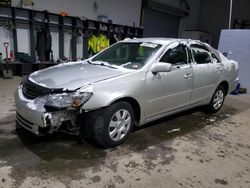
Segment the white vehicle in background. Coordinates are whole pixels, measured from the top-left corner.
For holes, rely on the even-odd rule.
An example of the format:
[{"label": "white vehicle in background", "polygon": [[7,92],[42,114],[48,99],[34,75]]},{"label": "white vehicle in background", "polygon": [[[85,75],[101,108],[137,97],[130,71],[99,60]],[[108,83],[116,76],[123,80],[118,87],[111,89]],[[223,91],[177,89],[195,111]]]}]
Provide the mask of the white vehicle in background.
[{"label": "white vehicle in background", "polygon": [[238,82],[238,63],[227,58],[207,44],[191,40],[159,38],[145,38],[143,39],[131,39],[122,41],[106,49],[95,56],[85,61],[57,65],[51,68],[41,70],[30,75],[22,81],[15,94],[17,118],[17,124],[37,135],[44,133],[53,133],[63,129],[76,133],[83,137],[90,137],[102,147],[111,147],[121,144],[128,136],[133,126],[139,126],[163,117],[198,106],[206,105],[207,111],[214,113],[221,108],[226,95],[234,90]]}]

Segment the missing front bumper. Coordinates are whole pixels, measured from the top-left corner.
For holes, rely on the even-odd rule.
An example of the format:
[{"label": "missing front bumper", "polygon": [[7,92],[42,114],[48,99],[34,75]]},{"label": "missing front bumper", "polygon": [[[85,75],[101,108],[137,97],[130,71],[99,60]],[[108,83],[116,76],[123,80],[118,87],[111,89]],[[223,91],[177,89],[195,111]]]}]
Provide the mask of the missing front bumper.
[{"label": "missing front bumper", "polygon": [[16,123],[20,126],[33,133],[37,135],[39,135],[39,126],[27,120],[23,117],[17,112],[16,113]]},{"label": "missing front bumper", "polygon": [[31,132],[37,136],[47,134],[52,134],[56,132],[61,128],[63,124],[69,124],[73,127],[77,125],[75,125],[76,119],[76,115],[72,112],[68,112],[64,111],[66,112],[54,112],[53,114],[48,112],[44,113],[41,118],[43,121],[43,126],[38,125],[25,118],[17,112],[16,113],[16,121],[18,124],[20,126]]},{"label": "missing front bumper", "polygon": [[37,101],[25,98],[25,97],[22,92],[22,86],[19,86],[18,90],[14,93],[15,102],[16,106],[16,120],[18,124],[36,135],[40,135],[41,131],[41,130],[45,130],[50,134],[51,134],[58,131],[64,122],[69,121],[74,125],[76,121],[77,112],[72,110],[67,110],[49,111],[44,108],[45,102],[44,100]]}]

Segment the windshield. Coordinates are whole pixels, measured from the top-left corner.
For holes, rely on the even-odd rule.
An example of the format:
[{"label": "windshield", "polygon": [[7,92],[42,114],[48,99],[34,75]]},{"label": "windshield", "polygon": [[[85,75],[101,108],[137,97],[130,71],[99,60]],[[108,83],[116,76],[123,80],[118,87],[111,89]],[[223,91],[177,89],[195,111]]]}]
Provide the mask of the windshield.
[{"label": "windshield", "polygon": [[148,61],[158,50],[161,46],[161,45],[154,43],[144,42],[133,42],[135,43],[127,42],[121,42],[123,43],[118,43],[104,51],[99,54],[93,58],[92,57],[91,62],[100,62],[107,63],[110,65],[118,66],[129,69],[137,69],[135,70],[142,68]]}]

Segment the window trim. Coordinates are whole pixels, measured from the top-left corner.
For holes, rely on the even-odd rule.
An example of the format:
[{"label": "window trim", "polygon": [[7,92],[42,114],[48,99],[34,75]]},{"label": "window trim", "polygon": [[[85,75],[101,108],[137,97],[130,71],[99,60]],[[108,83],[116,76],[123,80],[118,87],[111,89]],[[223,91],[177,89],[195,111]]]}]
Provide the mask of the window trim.
[{"label": "window trim", "polygon": [[[220,59],[213,53],[211,53],[211,55],[212,59],[216,59],[218,61],[215,63],[221,63]],[[213,58],[214,55],[215,58]]]},{"label": "window trim", "polygon": [[186,50],[187,50],[189,65],[190,64],[194,62],[194,58],[191,50],[190,47],[186,46]]}]

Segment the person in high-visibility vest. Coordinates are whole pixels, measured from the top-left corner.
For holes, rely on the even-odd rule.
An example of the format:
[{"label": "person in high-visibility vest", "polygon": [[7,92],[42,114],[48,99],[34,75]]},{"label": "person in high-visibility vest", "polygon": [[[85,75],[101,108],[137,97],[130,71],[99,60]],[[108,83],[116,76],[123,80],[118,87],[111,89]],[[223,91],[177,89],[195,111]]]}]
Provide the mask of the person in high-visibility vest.
[{"label": "person in high-visibility vest", "polygon": [[89,38],[88,43],[88,50],[90,55],[93,55],[101,51],[110,45],[109,40],[105,35],[101,34],[97,36],[96,35],[92,35],[92,36],[93,37]]},{"label": "person in high-visibility vest", "polygon": [[88,51],[90,55],[93,55],[97,53],[97,43],[98,37],[97,39],[96,35],[92,35],[92,37],[88,39]]},{"label": "person in high-visibility vest", "polygon": [[98,36],[97,48],[97,52],[99,52],[103,50],[104,49],[109,46],[109,39],[107,39],[107,37],[105,35],[101,34]]}]

